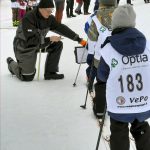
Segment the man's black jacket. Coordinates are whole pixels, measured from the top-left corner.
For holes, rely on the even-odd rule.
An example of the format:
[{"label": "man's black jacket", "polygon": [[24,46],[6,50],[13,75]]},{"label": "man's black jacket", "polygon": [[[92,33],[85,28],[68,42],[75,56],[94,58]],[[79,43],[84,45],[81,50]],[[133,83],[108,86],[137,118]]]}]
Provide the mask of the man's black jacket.
[{"label": "man's black jacket", "polygon": [[53,15],[50,15],[48,19],[43,18],[38,9],[38,7],[33,10],[28,12],[24,17],[21,24],[19,26],[17,30],[15,40],[21,40],[22,46],[24,48],[38,47],[41,45],[48,45],[45,43],[49,43],[50,39],[45,37],[48,31],[52,31],[59,34],[69,38],[75,41],[76,41],[80,42],[81,40],[77,34],[65,25],[63,24],[58,23],[55,19]]}]

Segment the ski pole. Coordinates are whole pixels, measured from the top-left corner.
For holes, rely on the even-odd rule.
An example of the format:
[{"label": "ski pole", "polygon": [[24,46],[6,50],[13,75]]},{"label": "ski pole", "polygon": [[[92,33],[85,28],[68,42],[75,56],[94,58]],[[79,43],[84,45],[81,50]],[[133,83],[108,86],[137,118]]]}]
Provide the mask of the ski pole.
[{"label": "ski pole", "polygon": [[41,47],[39,51],[39,55],[38,68],[38,72],[37,79],[39,82],[40,73],[40,69],[41,57]]},{"label": "ski pole", "polygon": [[[79,106],[84,109],[86,109],[86,106],[88,94],[89,92],[90,96],[93,91],[93,83],[95,81],[92,81],[91,77],[92,79],[92,75],[94,64],[94,58],[93,58],[90,71],[89,82],[87,88],[86,96],[84,105]],[[92,96],[91,95],[91,97],[92,97]]]},{"label": "ski pole", "polygon": [[87,101],[88,93],[92,96],[90,97],[94,97],[90,94],[93,92],[93,89],[89,89],[89,87],[87,87],[87,89],[85,101],[84,105],[79,106],[84,109],[86,109],[86,105]]},{"label": "ski pole", "polygon": [[98,138],[96,146],[96,150],[98,150],[101,137],[104,124],[105,120],[106,112],[107,106],[105,105],[104,113],[102,119],[102,123],[100,127]]},{"label": "ski pole", "polygon": [[79,106],[84,109],[86,109],[86,106],[88,94],[88,87],[87,89],[86,96],[84,105]]},{"label": "ski pole", "polygon": [[74,88],[76,85],[76,83],[80,69],[82,62],[86,49],[86,47],[84,50],[81,58],[79,67],[76,75],[75,80],[73,84]]}]

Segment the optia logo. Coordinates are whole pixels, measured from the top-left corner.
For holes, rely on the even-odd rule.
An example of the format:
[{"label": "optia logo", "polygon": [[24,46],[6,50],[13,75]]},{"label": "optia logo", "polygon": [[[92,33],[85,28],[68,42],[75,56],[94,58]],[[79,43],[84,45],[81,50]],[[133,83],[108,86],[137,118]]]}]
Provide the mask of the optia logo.
[{"label": "optia logo", "polygon": [[148,56],[146,54],[143,54],[139,55],[127,56],[123,56],[122,59],[123,64],[126,64],[124,65],[129,64],[132,66],[132,64],[137,63],[145,62],[148,61]]}]

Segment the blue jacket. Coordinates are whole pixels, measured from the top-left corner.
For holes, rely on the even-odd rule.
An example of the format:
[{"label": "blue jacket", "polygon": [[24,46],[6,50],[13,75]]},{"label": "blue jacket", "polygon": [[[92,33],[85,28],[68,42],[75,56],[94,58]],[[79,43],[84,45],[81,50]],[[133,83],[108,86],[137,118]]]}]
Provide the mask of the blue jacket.
[{"label": "blue jacket", "polygon": [[[118,30],[112,32],[112,35],[113,36],[109,37],[109,41],[112,47],[119,53],[125,56],[137,55],[143,53],[145,49],[146,45],[146,39],[144,35],[139,31],[135,28],[126,28]],[[143,121],[149,118],[150,116],[150,111],[146,111],[148,112],[141,113],[127,114],[117,114],[108,112],[108,113],[110,116],[112,118],[119,121],[126,122],[132,122],[136,119],[140,120],[138,121]],[[100,63],[98,69],[97,75],[100,80],[104,82],[107,82],[108,77],[109,73],[110,72],[109,67],[105,62],[103,58],[101,56]],[[108,43],[107,41],[106,43]]]}]

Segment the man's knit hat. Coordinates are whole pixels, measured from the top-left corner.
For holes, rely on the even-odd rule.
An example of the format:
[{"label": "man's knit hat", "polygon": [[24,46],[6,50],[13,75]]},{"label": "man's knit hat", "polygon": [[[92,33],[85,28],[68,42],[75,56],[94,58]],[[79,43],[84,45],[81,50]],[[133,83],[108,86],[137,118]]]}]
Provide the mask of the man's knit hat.
[{"label": "man's knit hat", "polygon": [[135,27],[136,15],[134,10],[132,6],[128,4],[120,6],[117,6],[119,7],[115,9],[112,15],[112,20],[111,24],[112,30],[116,29],[116,28],[131,27]]},{"label": "man's knit hat", "polygon": [[54,5],[53,0],[42,0],[40,1],[38,6],[40,7],[38,8],[54,8]]}]

